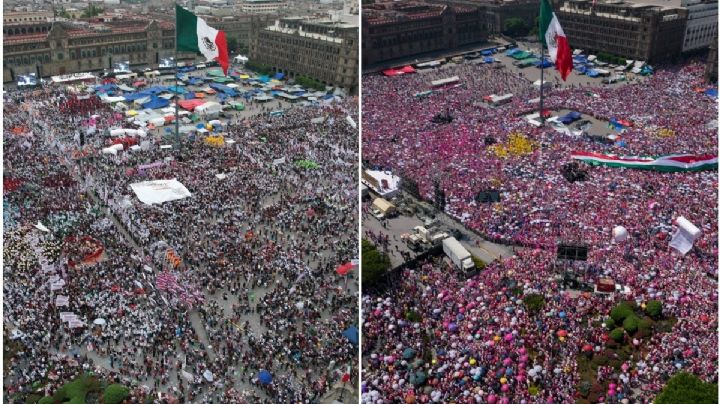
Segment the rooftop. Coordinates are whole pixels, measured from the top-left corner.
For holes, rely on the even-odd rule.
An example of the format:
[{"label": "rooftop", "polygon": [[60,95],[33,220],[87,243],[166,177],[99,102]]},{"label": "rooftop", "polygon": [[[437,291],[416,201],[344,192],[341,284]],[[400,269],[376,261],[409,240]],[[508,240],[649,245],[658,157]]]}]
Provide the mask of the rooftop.
[{"label": "rooftop", "polygon": [[438,17],[447,9],[448,5],[424,3],[409,1],[385,3],[377,3],[363,7],[363,21],[371,25],[375,25],[412,20],[419,20],[429,18]]}]

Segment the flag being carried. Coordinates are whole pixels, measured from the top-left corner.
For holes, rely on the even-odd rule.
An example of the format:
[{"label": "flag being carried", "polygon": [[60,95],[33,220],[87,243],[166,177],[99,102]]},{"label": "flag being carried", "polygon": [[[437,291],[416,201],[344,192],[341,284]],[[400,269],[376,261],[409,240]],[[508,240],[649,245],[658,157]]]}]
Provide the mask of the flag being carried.
[{"label": "flag being carried", "polygon": [[718,166],[718,155],[700,155],[682,154],[658,156],[654,157],[634,156],[619,156],[606,154],[580,151],[576,151],[571,154],[571,159],[580,160],[592,165],[602,165],[610,167],[615,167],[650,170],[665,172],[685,172],[709,170],[717,170]]},{"label": "flag being carried", "polygon": [[571,71],[573,66],[571,52],[568,41],[553,10],[549,0],[541,0],[540,19],[540,40],[545,42],[547,46],[551,60],[555,65],[561,76],[564,82]]},{"label": "flag being carried", "polygon": [[220,31],[208,26],[206,22],[200,18],[176,4],[176,51],[183,51],[201,53],[208,61],[213,60],[217,60],[227,76],[229,65],[229,60],[226,37],[224,31]]}]

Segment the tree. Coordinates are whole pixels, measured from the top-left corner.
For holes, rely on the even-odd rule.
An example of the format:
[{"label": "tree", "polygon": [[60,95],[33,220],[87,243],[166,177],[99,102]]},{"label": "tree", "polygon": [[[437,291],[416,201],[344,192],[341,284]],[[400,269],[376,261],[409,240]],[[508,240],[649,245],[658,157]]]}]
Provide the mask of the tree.
[{"label": "tree", "polygon": [[622,328],[616,328],[610,332],[610,336],[614,341],[619,343],[623,342],[624,338],[624,332]]},{"label": "tree", "polygon": [[363,238],[362,243],[362,260],[361,264],[362,282],[363,286],[372,287],[370,288],[377,286],[384,278],[391,264],[388,256],[382,253],[371,243]]},{"label": "tree", "polygon": [[82,18],[91,18],[96,16],[102,13],[105,10],[101,7],[99,7],[91,4],[85,9],[81,15]]},{"label": "tree", "polygon": [[524,19],[516,17],[512,17],[505,20],[505,34],[514,37],[521,36],[525,36],[529,33],[529,28],[527,24]]},{"label": "tree", "polygon": [[523,301],[525,304],[529,312],[533,313],[537,313],[541,311],[545,304],[545,300],[543,296],[539,294],[529,294],[524,297]]},{"label": "tree", "polygon": [[627,333],[631,335],[633,334],[637,331],[639,322],[639,318],[637,316],[633,314],[625,318],[623,322],[623,327]]},{"label": "tree", "polygon": [[119,404],[123,402],[129,395],[129,389],[123,385],[117,384],[110,384],[105,390],[103,396],[105,404]]},{"label": "tree", "polygon": [[623,320],[629,316],[634,314],[632,307],[626,302],[621,302],[611,310],[610,316],[611,316],[617,325],[623,322]]},{"label": "tree", "polygon": [[537,36],[539,31],[539,17],[536,17],[532,26],[528,34],[530,36]]},{"label": "tree", "polygon": [[230,52],[234,52],[238,47],[238,38],[236,37],[228,37],[227,40],[228,51]]},{"label": "tree", "polygon": [[53,398],[49,396],[45,396],[38,401],[38,404],[53,404],[54,402]]},{"label": "tree", "polygon": [[660,394],[656,397],[655,404],[691,404],[700,403],[707,404],[718,403],[717,384],[706,383],[693,374],[682,372],[672,377],[665,386]]},{"label": "tree", "polygon": [[645,310],[646,312],[651,318],[656,319],[660,318],[662,315],[663,308],[661,302],[656,300],[652,300],[647,303]]}]

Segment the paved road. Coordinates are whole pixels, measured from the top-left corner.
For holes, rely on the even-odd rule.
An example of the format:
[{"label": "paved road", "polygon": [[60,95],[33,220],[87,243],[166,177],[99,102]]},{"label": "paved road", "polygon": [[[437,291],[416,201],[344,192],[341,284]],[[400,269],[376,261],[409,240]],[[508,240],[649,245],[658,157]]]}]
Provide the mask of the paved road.
[{"label": "paved road", "polygon": [[[381,233],[390,236],[389,256],[393,267],[403,264],[403,259],[399,251],[410,253],[413,258],[417,253],[409,249],[405,243],[401,241],[400,234],[411,232],[415,226],[423,226],[422,221],[415,216],[411,217],[405,216],[400,216],[385,221],[385,227],[375,217],[368,213],[363,215],[362,220],[363,236],[369,231],[375,234]],[[444,213],[435,213],[441,224],[440,229],[447,231],[453,229],[459,231],[464,236],[458,241],[472,254],[478,257],[488,264],[502,257],[510,257],[514,255],[512,248],[502,245],[490,242],[473,233]],[[405,197],[417,202],[418,201],[404,193]]]}]

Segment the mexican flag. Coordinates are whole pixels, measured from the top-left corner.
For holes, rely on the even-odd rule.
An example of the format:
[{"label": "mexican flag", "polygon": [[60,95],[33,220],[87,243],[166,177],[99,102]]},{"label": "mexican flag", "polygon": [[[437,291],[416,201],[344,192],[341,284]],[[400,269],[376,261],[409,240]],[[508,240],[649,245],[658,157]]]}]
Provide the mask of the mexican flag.
[{"label": "mexican flag", "polygon": [[717,170],[718,166],[718,157],[711,155],[693,155],[687,154],[669,155],[654,157],[620,156],[605,154],[586,152],[572,152],[571,158],[582,161],[592,165],[602,165],[610,167],[616,167],[651,170],[665,172],[684,172],[710,170]]},{"label": "mexican flag", "polygon": [[208,26],[206,22],[200,18],[176,4],[176,33],[177,51],[183,51],[201,53],[208,61],[217,60],[226,75],[229,67],[229,60],[226,37],[224,31],[220,31]]},{"label": "mexican flag", "polygon": [[550,57],[556,68],[560,73],[564,82],[571,71],[573,66],[571,53],[568,41],[561,27],[556,15],[553,11],[549,0],[541,0],[540,19],[540,40],[546,43]]}]

